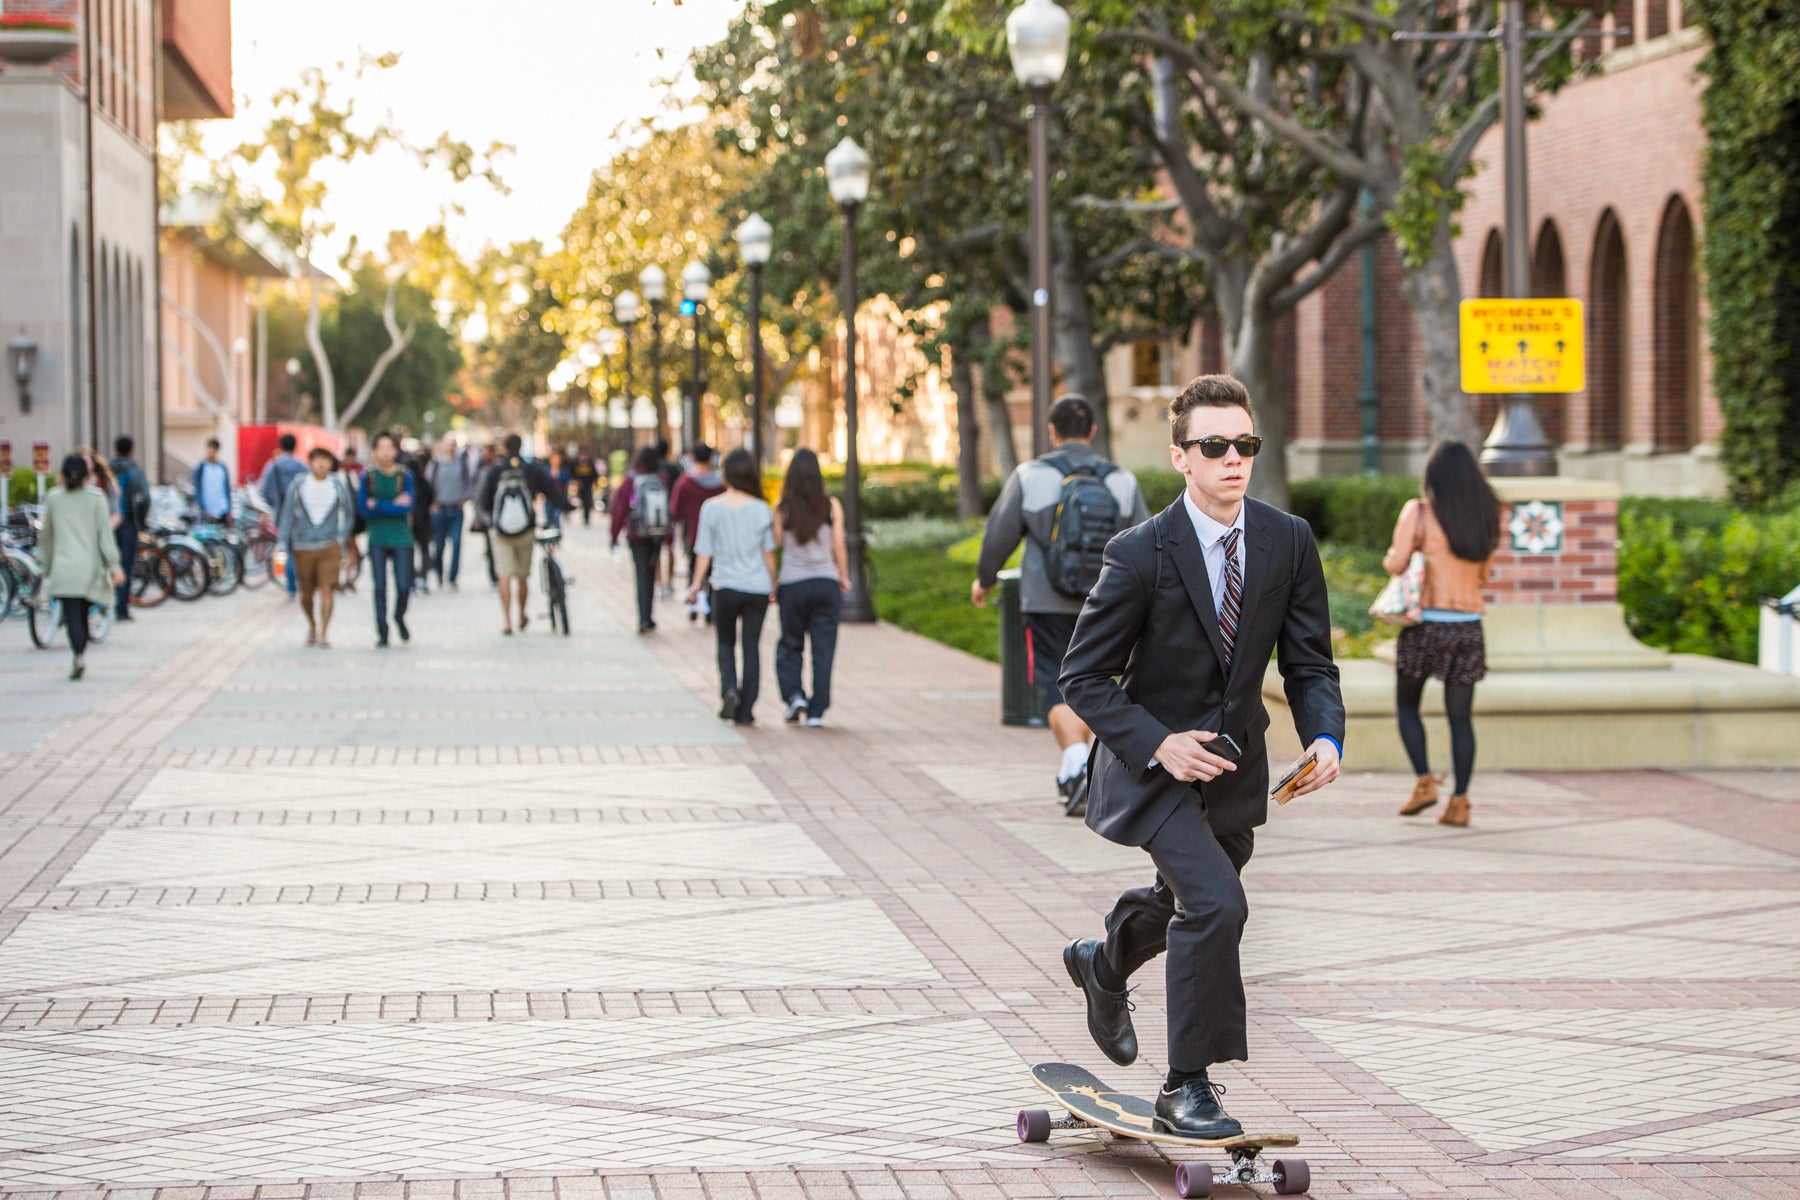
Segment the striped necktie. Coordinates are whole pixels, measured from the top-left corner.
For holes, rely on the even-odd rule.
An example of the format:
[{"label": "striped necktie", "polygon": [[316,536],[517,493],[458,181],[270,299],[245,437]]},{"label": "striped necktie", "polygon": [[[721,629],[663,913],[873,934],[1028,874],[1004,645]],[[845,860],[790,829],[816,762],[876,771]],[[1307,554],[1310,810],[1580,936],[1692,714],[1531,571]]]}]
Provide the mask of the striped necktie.
[{"label": "striped necktie", "polygon": [[1243,577],[1238,555],[1238,548],[1241,531],[1234,528],[1227,531],[1224,537],[1225,564],[1224,575],[1224,594],[1218,615],[1223,648],[1224,667],[1229,673],[1239,624],[1243,590]]}]

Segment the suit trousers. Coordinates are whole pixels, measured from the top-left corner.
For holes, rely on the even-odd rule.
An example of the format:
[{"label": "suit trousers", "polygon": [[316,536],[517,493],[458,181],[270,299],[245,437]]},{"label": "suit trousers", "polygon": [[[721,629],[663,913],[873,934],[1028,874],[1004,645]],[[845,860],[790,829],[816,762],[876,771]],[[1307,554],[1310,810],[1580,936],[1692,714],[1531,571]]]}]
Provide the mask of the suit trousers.
[{"label": "suit trousers", "polygon": [[1246,1006],[1239,955],[1242,933],[1249,911],[1239,875],[1253,852],[1254,831],[1215,833],[1199,796],[1181,804],[1145,846],[1158,873],[1152,885],[1124,892],[1107,918],[1106,958],[1117,978],[1124,979],[1165,951],[1169,1068],[1181,1073],[1197,1073],[1216,1063],[1247,1059]]}]

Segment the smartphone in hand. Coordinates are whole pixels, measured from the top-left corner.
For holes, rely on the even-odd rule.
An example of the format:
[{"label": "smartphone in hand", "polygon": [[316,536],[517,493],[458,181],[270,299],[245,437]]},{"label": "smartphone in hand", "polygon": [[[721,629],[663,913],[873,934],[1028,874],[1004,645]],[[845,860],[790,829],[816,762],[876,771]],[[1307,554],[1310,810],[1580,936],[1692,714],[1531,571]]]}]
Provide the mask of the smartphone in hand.
[{"label": "smartphone in hand", "polygon": [[1317,749],[1310,748],[1288,767],[1271,789],[1270,798],[1279,804],[1284,805],[1292,799],[1296,790],[1317,768]]},{"label": "smartphone in hand", "polygon": [[1206,743],[1206,749],[1218,756],[1234,763],[1240,761],[1243,753],[1242,749],[1235,740],[1228,733],[1220,732],[1210,741]]}]

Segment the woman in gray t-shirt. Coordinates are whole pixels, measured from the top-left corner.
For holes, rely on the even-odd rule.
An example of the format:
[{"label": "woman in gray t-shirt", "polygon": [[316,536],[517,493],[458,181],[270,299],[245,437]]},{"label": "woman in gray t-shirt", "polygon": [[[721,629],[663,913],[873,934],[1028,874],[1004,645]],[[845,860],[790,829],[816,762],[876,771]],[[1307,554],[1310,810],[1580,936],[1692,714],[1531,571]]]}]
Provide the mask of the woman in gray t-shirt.
[{"label": "woman in gray t-shirt", "polygon": [[[696,542],[694,581],[687,602],[693,604],[710,576],[722,699],[720,717],[741,726],[753,725],[752,710],[758,694],[760,678],[760,638],[767,610],[775,594],[775,546],[772,511],[761,495],[761,480],[752,454],[739,448],[726,456],[721,470],[728,490],[701,506]],[[741,625],[743,647],[741,675],[736,654]]]}]

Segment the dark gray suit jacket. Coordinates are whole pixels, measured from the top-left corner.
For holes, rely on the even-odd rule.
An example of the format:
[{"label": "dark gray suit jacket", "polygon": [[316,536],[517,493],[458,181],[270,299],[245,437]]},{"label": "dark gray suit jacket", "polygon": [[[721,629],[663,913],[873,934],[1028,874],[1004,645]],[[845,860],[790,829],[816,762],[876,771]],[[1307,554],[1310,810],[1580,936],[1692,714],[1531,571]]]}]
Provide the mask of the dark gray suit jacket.
[{"label": "dark gray suit jacket", "polygon": [[[1260,690],[1271,653],[1276,654],[1302,744],[1327,734],[1343,744],[1345,717],[1331,645],[1327,596],[1321,561],[1306,522],[1258,501],[1246,500],[1242,616],[1229,677],[1224,670],[1218,620],[1202,547],[1180,498],[1149,522],[1118,534],[1107,546],[1102,572],[1081,613],[1059,677],[1063,697],[1096,734],[1087,816],[1087,825],[1114,842],[1143,846],[1181,803],[1202,800],[1216,833],[1250,829],[1266,821],[1269,776],[1264,734],[1270,720]],[[1208,784],[1179,782],[1151,762],[1168,734],[1191,730],[1227,732],[1245,751],[1238,767]]]}]

